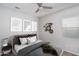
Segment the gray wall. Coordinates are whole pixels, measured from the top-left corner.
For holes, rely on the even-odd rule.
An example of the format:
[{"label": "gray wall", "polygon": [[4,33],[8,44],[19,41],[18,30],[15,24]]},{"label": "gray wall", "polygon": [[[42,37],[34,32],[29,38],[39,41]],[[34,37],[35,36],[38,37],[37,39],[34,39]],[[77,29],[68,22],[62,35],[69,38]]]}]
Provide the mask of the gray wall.
[{"label": "gray wall", "polygon": [[[30,15],[24,14],[18,11],[16,11],[12,9],[6,8],[8,7],[0,6],[0,43],[1,43],[1,39],[3,39],[16,34],[23,34],[32,33],[36,33],[34,32],[11,32],[10,28],[11,26],[10,22],[11,24],[11,16],[21,18],[23,19],[28,18],[31,20],[37,21],[38,23],[38,19],[37,18]],[[1,47],[1,44],[0,45]]]},{"label": "gray wall", "polygon": [[[66,18],[71,17],[79,16],[79,6],[78,6],[64,10],[60,12],[58,12],[55,14],[50,14],[41,18],[40,17],[39,24],[39,38],[43,40],[44,41],[48,41],[52,43],[50,44],[54,47],[58,47],[64,50],[74,53],[79,55],[79,38],[73,38],[69,37],[71,38],[67,37],[64,37],[63,33],[62,24],[62,20]],[[53,24],[52,29],[53,27],[54,33],[52,34],[48,33],[50,32],[45,32],[43,26],[47,23],[49,22],[52,22]]]}]

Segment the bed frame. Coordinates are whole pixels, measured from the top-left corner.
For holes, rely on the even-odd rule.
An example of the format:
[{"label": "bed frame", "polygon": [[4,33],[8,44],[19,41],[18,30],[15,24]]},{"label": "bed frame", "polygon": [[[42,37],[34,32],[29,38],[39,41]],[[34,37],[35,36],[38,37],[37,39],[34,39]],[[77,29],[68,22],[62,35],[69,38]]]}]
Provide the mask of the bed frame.
[{"label": "bed frame", "polygon": [[21,44],[19,38],[27,37],[31,37],[36,36],[37,38],[37,34],[27,34],[23,35],[15,35],[12,41],[12,51],[14,55],[17,55],[16,50],[15,52],[14,45],[16,44],[20,45]]}]

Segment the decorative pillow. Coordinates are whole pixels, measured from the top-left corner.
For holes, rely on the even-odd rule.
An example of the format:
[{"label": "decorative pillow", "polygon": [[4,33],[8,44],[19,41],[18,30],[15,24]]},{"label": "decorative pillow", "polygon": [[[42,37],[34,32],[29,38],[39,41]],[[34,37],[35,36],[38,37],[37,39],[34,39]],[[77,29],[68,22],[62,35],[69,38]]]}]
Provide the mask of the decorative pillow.
[{"label": "decorative pillow", "polygon": [[32,43],[36,41],[37,40],[36,36],[27,38],[28,39],[28,43]]},{"label": "decorative pillow", "polygon": [[27,44],[28,42],[27,38],[19,38],[22,45],[23,44]]}]

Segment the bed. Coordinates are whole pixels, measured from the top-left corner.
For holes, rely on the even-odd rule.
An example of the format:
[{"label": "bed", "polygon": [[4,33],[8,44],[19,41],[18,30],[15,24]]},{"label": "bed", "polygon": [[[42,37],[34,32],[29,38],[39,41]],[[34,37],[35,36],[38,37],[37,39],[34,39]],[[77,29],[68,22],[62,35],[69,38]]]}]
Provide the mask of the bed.
[{"label": "bed", "polygon": [[[41,46],[43,45],[43,41],[38,39],[37,39],[37,35],[35,34],[28,34],[26,35],[16,35],[13,40],[13,48],[12,49],[14,54],[18,56],[52,56],[52,54],[48,54],[43,52],[43,50]],[[20,38],[29,38],[27,37],[31,38],[32,37],[36,37],[37,40],[33,42],[28,44],[21,44],[19,37]]]}]

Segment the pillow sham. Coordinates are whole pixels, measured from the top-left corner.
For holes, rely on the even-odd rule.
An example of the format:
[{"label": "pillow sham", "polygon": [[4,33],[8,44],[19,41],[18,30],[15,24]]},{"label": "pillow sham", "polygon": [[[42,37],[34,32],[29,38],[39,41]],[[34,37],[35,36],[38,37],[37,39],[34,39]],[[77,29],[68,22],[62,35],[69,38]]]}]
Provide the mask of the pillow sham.
[{"label": "pillow sham", "polygon": [[28,39],[28,43],[32,43],[36,41],[37,40],[36,36],[32,37],[29,37]]},{"label": "pillow sham", "polygon": [[28,44],[28,42],[27,38],[19,38],[22,45],[23,44]]}]

